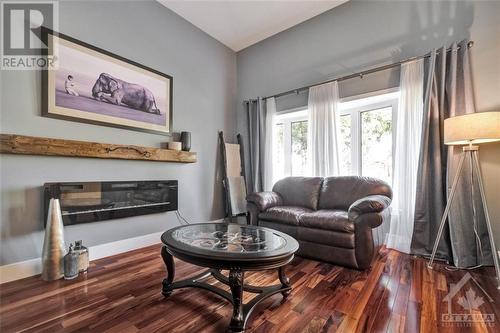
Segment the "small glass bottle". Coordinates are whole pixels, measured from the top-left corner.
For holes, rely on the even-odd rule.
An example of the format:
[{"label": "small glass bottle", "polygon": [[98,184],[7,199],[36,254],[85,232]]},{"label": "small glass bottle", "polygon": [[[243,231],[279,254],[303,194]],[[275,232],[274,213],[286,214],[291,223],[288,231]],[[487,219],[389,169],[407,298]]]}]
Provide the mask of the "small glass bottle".
[{"label": "small glass bottle", "polygon": [[86,273],[88,269],[89,265],[89,252],[87,247],[83,246],[82,241],[83,240],[79,240],[75,242],[74,252],[75,251],[78,255],[78,266],[79,272]]},{"label": "small glass bottle", "polygon": [[79,255],[73,249],[73,244],[70,244],[69,251],[64,257],[64,279],[68,280],[73,279],[77,277],[79,273],[78,266],[78,261]]}]

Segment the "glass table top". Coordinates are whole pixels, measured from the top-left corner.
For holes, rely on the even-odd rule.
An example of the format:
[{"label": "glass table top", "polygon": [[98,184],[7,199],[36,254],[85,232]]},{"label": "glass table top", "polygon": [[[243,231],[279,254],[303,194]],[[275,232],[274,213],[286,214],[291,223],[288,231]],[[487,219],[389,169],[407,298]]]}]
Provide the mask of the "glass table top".
[{"label": "glass table top", "polygon": [[172,232],[172,238],[176,241],[192,247],[205,250],[229,253],[253,253],[278,250],[284,247],[287,243],[285,238],[269,229],[244,226],[242,225],[216,223],[218,224],[207,224],[189,225],[178,228]]}]

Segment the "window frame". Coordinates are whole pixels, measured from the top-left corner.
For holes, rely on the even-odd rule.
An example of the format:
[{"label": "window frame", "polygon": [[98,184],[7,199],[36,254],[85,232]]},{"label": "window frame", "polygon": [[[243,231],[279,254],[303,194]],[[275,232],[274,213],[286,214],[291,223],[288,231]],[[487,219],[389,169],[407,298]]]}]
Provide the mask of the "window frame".
[{"label": "window frame", "polygon": [[[351,119],[351,166],[350,175],[362,175],[362,158],[361,119],[362,113],[388,107],[392,107],[392,178],[394,175],[397,118],[400,93],[398,88],[376,91],[371,93],[353,96],[341,99],[338,104],[338,111],[339,117],[349,115]],[[284,176],[292,176],[292,147],[291,124],[295,122],[304,121],[308,121],[308,106],[303,106],[282,111],[277,113],[273,118],[272,127],[274,132],[278,124],[283,124],[283,142]],[[273,132],[273,138],[277,133]]]},{"label": "window frame", "polygon": [[343,116],[350,115],[351,119],[351,167],[350,174],[362,176],[362,163],[361,116],[363,112],[367,112],[388,107],[392,107],[392,164],[393,168],[392,173],[392,177],[394,177],[394,171],[397,119],[399,100],[399,89],[391,91],[384,91],[379,94],[370,94],[371,96],[362,95],[350,97],[349,99],[341,100],[339,104],[339,117]]}]

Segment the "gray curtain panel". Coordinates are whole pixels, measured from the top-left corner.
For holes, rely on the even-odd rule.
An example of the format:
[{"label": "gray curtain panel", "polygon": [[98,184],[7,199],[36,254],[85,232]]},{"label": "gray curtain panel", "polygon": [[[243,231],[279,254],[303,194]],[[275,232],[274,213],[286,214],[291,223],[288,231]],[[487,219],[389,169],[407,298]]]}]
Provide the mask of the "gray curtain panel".
[{"label": "gray curtain panel", "polygon": [[[444,119],[453,116],[475,112],[470,73],[469,51],[465,40],[458,45],[454,44],[448,53],[444,47],[438,51],[434,50],[426,61],[426,72],[424,100],[424,116],[419,167],[417,181],[414,230],[411,247],[412,253],[423,256],[430,256],[441,218],[445,208],[447,195],[454,177],[461,152],[461,147],[449,147],[444,145],[443,134]],[[448,219],[449,223],[445,226],[442,239],[439,244],[436,257],[451,262],[458,267],[470,267],[480,263],[492,264],[491,252],[476,179],[472,180],[474,187],[471,186],[471,173],[470,164],[466,161]],[[474,229],[473,214],[476,215],[477,225]],[[480,241],[483,258],[477,245]]]},{"label": "gray curtain panel", "polygon": [[259,99],[246,101],[244,103],[247,115],[248,131],[249,153],[249,167],[247,181],[247,188],[250,193],[263,191],[264,179],[263,177],[264,173],[265,143],[265,121],[266,109],[265,100],[258,98]]},{"label": "gray curtain panel", "polygon": [[[460,180],[457,186],[457,191],[449,213],[450,229],[450,238],[454,265],[458,267],[469,267],[481,264],[493,265],[493,261],[481,199],[477,175],[472,175],[472,160],[465,160],[464,166],[460,176]],[[456,77],[455,81],[451,80],[449,90],[450,99],[449,110],[450,117],[476,112],[475,107],[472,84],[469,52],[466,41],[462,41],[459,46],[453,45],[450,54],[450,71],[452,77]],[[448,153],[447,184],[449,189],[456,174],[459,160],[463,150],[461,146],[450,146]],[[476,218],[474,227],[474,214]]]},{"label": "gray curtain panel", "polygon": [[[416,198],[414,220],[414,228],[411,246],[411,252],[418,255],[426,256],[431,253],[433,244],[446,203],[446,172],[447,150],[443,144],[443,120],[450,114],[444,105],[446,100],[444,97],[445,93],[446,50],[444,46],[439,52],[433,50],[425,65],[424,111],[421,147],[417,179]],[[437,258],[448,260],[451,258],[451,248],[449,244],[449,232],[445,230],[436,254]]]}]

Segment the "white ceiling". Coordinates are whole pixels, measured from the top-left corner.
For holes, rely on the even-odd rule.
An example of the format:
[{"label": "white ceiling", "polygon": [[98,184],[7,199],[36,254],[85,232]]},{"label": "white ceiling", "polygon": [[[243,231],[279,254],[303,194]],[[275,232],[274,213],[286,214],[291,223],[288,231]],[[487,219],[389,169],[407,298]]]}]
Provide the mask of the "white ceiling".
[{"label": "white ceiling", "polygon": [[235,51],[238,51],[322,13],[348,1],[349,0],[325,0],[321,1],[313,0],[264,1],[260,0],[246,1],[233,0],[219,1],[206,0],[202,1],[157,0],[162,4],[208,34]]}]

